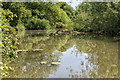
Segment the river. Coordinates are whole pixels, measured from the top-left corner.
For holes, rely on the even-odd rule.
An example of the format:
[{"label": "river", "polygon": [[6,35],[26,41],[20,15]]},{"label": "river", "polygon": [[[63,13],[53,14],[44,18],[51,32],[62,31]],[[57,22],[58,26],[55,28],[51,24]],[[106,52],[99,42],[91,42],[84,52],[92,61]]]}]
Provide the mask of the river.
[{"label": "river", "polygon": [[[15,61],[13,61],[8,65],[14,68],[14,71],[10,71],[8,72],[9,74],[8,78],[118,78],[118,41],[117,41],[112,37],[102,36],[104,35],[84,34],[80,35],[74,34],[66,34],[56,35],[52,35],[39,31],[27,31],[20,33],[18,36],[20,37],[19,50],[28,50],[30,51],[24,52],[18,52],[18,58],[15,59]],[[31,51],[31,50],[35,50],[36,48],[36,51]]]}]

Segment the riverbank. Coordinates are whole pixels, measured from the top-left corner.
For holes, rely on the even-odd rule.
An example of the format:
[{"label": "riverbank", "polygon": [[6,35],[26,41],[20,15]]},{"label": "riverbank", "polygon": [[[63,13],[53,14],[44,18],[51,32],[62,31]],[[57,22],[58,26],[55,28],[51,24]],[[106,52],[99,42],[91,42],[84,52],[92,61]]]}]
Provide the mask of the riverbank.
[{"label": "riverbank", "polygon": [[69,31],[68,29],[64,29],[60,28],[62,29],[57,29],[43,30],[24,30],[27,31],[30,33],[31,32],[33,34],[37,32],[38,33],[43,33],[54,34],[58,34],[56,35],[61,34],[91,34],[102,35],[114,37],[119,37],[120,35],[120,33],[116,33],[116,34],[113,32],[109,32],[105,31],[107,32],[103,31],[80,31],[82,32],[76,31]]}]

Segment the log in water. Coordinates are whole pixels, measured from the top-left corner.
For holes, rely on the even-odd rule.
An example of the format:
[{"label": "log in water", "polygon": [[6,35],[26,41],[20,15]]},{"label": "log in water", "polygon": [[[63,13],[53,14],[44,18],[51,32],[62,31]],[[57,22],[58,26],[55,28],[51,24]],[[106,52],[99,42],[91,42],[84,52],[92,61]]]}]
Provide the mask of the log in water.
[{"label": "log in water", "polygon": [[16,52],[23,52],[28,51],[26,52],[33,51],[40,51],[44,49],[33,49],[31,50],[16,50]]}]

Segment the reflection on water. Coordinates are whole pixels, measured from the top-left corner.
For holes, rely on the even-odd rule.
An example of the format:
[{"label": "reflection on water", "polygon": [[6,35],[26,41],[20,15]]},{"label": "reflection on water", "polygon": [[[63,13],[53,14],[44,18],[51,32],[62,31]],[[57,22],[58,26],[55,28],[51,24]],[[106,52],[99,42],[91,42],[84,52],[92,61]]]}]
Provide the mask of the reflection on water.
[{"label": "reflection on water", "polygon": [[[115,42],[113,38],[103,36],[89,35],[50,35],[41,33],[38,31],[39,32],[33,31],[26,31],[23,38],[22,36],[20,39],[20,44],[19,49],[29,50],[34,49],[44,49],[39,51],[20,52],[18,55],[20,56],[15,61],[8,65],[14,67],[15,70],[13,71],[9,71],[9,74],[11,74],[7,77],[14,78],[60,78],[117,78],[118,76],[118,43],[116,40]],[[52,62],[60,62],[60,64],[52,64]],[[43,64],[41,64],[41,62],[46,62]]]},{"label": "reflection on water", "polygon": [[[97,75],[98,66],[97,65],[92,63],[91,58],[92,55],[87,53],[81,53],[76,47],[76,45],[72,45],[74,46],[70,48],[64,52],[62,52],[63,56],[59,57],[61,58],[61,66],[58,68],[56,73],[54,74],[50,74],[49,77],[64,77],[62,78],[67,77],[65,78],[71,77],[69,78],[73,77],[71,78],[86,77],[92,77],[89,75],[93,74]],[[96,62],[95,60],[94,63]],[[96,55],[95,56],[96,58]]]}]

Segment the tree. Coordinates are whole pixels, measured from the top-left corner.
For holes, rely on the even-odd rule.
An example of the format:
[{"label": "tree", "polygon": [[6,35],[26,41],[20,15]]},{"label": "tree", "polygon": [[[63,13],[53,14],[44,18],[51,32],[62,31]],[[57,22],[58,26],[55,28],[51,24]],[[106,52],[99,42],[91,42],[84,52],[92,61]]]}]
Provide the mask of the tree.
[{"label": "tree", "polygon": [[118,24],[119,26],[119,13],[120,9],[119,11],[118,6],[120,3],[107,2],[103,3],[105,2],[96,2],[92,3],[83,3],[80,5],[79,6],[77,9],[77,13],[75,23],[79,25],[80,26],[84,26],[82,27],[86,30],[87,27],[87,31],[102,31],[107,32],[113,34],[111,33],[117,34],[119,29],[118,26],[119,28]]}]

